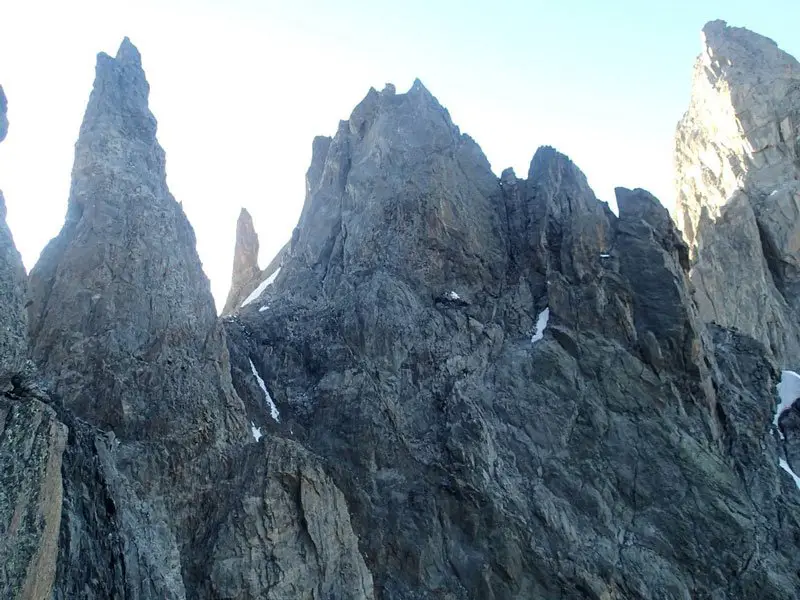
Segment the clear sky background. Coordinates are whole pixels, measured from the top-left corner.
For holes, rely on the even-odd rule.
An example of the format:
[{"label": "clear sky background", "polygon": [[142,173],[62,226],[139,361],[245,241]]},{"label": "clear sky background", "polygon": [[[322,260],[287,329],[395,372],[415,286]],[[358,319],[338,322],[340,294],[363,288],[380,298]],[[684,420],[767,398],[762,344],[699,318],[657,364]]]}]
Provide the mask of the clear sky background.
[{"label": "clear sky background", "polygon": [[645,187],[672,207],[672,152],[674,127],[688,105],[693,62],[700,49],[700,30],[706,21],[721,18],[771,37],[786,51],[800,57],[800,4],[797,0],[593,1],[348,0],[328,1],[209,0],[63,1],[18,0],[5,2],[0,12],[0,82],[8,95],[10,127],[7,141],[0,145],[0,186],[5,192],[12,232],[29,270],[47,241],[58,233],[65,215],[74,145],[93,81],[96,52],[115,53],[123,36],[128,35],[140,50],[151,89],[151,108],[159,122],[158,137],[167,154],[168,183],[196,229],[199,252],[219,307],[228,291],[237,214],[243,205],[252,212],[261,243],[262,268],[290,236],[301,210],[313,136],[331,135],[370,88],[393,82],[404,92],[417,76],[449,110],[456,123],[479,142],[497,174],[510,165],[523,177],[536,147],[548,144],[569,155],[583,169],[599,198],[612,202],[614,186]]}]

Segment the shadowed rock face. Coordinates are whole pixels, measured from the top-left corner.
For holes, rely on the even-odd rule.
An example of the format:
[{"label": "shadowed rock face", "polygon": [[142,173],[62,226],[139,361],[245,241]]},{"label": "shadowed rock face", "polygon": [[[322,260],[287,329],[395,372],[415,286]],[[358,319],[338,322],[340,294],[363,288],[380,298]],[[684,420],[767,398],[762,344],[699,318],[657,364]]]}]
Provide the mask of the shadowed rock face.
[{"label": "shadowed rock face", "polygon": [[[225,338],[195,249],[192,229],[165,184],[164,154],[155,137],[156,123],[147,106],[148,88],[137,49],[126,38],[115,57],[98,55],[97,75],[78,141],[66,222],[59,236],[48,245],[31,275],[30,330],[33,354],[54,394],[57,414],[70,430],[63,456],[63,503],[53,597],[58,598],[195,598],[206,592],[218,597],[289,598],[312,592],[318,597],[372,598],[371,579],[358,550],[343,497],[314,456],[281,440],[258,446],[250,444],[243,404],[232,386]],[[317,567],[292,568],[292,563],[308,559],[317,551]]]},{"label": "shadowed rock face", "polygon": [[[798,584],[796,542],[787,540],[783,524],[798,532],[798,492],[777,466],[777,446],[769,434],[777,375],[759,343],[732,331],[705,325],[693,301],[688,276],[689,250],[665,210],[647,191],[618,189],[619,218],[595,197],[578,167],[550,147],[538,150],[525,180],[508,170],[497,180],[476,144],[457,130],[440,104],[417,81],[407,94],[371,91],[333,138],[315,139],[304,210],[278,275],[256,303],[226,321],[235,385],[248,408],[248,418],[272,437],[292,439],[321,457],[349,505],[351,521],[379,598],[477,598],[556,597],[587,598],[793,597]],[[258,377],[280,411],[280,423],[272,420]]]},{"label": "shadowed rock face", "polygon": [[782,365],[796,369],[800,348],[800,180],[800,63],[777,47],[773,41],[742,28],[728,27],[722,20],[709,23],[703,30],[704,48],[695,66],[691,104],[676,132],[677,197],[676,218],[689,244],[693,260],[692,279],[697,289],[697,303],[704,319],[738,329],[764,343]]},{"label": "shadowed rock face", "polygon": [[31,274],[30,327],[34,358],[52,383],[52,388],[77,415],[102,428],[114,430],[121,440],[153,440],[169,438],[188,446],[207,447],[245,437],[245,425],[239,412],[241,405],[230,384],[226,350],[207,281],[196,252],[193,230],[165,184],[165,156],[155,137],[156,122],[147,105],[149,91],[138,51],[126,38],[115,57],[99,54],[95,82],[78,139],[66,222],[61,232],[45,249]]}]

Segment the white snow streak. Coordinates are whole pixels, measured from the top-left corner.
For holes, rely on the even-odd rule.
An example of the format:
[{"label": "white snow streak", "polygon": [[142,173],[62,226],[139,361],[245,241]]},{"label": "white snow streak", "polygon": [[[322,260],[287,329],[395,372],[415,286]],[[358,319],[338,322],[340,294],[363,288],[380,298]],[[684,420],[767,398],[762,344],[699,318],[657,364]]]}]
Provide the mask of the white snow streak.
[{"label": "white snow streak", "polygon": [[259,312],[263,312],[267,310],[269,307],[268,305],[264,305],[259,308]]},{"label": "white snow streak", "polygon": [[274,282],[280,272],[281,268],[279,267],[268,277],[245,299],[241,305],[243,307],[247,305],[257,299],[264,292],[266,288]]},{"label": "white snow streak", "polygon": [[800,375],[792,371],[782,371],[782,375],[781,380],[777,387],[780,402],[777,407],[774,415],[773,424],[779,432],[780,438],[785,438],[778,428],[779,419],[782,413],[791,408],[793,404],[800,396]]},{"label": "white snow streak", "polygon": [[543,334],[548,322],[549,318],[549,307],[547,307],[539,313],[537,320],[536,326],[536,330],[531,339],[531,343],[534,343],[542,339],[543,339]]},{"label": "white snow streak", "polygon": [[267,389],[263,380],[256,369],[251,359],[250,364],[252,372],[256,379],[265,396],[265,398],[270,408],[270,412],[273,419],[277,422],[279,422],[279,412],[270,395]]},{"label": "white snow streak", "polygon": [[450,291],[447,295],[447,298],[452,301],[457,301],[461,299],[459,295],[454,291]]},{"label": "white snow streak", "polygon": [[251,431],[252,435],[256,442],[258,442],[263,435],[260,428],[255,426],[254,422],[251,421]]},{"label": "white snow streak", "polygon": [[779,458],[779,463],[780,467],[784,469],[788,473],[791,475],[798,489],[800,489],[800,478],[793,472],[791,468],[783,458]]}]

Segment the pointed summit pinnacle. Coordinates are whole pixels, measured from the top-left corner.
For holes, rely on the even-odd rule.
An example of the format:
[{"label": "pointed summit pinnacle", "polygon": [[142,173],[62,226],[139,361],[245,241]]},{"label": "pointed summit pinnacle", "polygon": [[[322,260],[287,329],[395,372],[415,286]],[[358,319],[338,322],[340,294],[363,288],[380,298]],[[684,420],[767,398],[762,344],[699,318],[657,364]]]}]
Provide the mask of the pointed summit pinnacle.
[{"label": "pointed summit pinnacle", "polygon": [[118,61],[125,64],[134,64],[141,67],[141,55],[136,47],[126,35],[123,40],[119,48],[115,58]]},{"label": "pointed summit pinnacle", "polygon": [[259,240],[250,213],[243,207],[237,221],[235,246],[231,286],[222,314],[229,314],[233,312],[240,306],[242,297],[246,296],[257,284],[262,272],[258,267]]}]

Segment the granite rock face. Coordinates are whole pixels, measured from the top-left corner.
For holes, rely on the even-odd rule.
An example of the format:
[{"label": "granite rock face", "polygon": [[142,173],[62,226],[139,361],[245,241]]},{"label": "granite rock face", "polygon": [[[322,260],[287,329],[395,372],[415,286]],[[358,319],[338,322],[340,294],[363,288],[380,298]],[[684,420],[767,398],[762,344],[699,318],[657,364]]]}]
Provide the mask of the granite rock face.
[{"label": "granite rock face", "polygon": [[697,290],[697,301],[704,319],[738,329],[764,343],[782,365],[796,369],[800,350],[800,181],[800,64],[771,40],[744,29],[727,26],[722,20],[709,23],[703,30],[704,48],[695,65],[691,105],[677,128],[676,151],[678,197],[676,209],[677,221],[689,244],[693,261],[692,278]]},{"label": "granite rock face", "polygon": [[197,598],[243,598],[258,599],[333,598],[345,600],[365,600],[374,598],[372,578],[359,551],[358,540],[353,531],[345,498],[326,472],[321,461],[296,442],[279,437],[267,436],[261,443],[248,445],[232,464],[235,468],[224,480],[218,491],[230,501],[205,517],[205,533],[199,546],[205,549],[196,579],[202,582]]},{"label": "granite rock face", "polygon": [[222,312],[224,314],[230,314],[236,310],[253,290],[259,282],[262,272],[258,265],[259,240],[253,224],[252,217],[246,209],[242,208],[237,222],[236,235],[231,287]]},{"label": "granite rock face", "polygon": [[[778,466],[778,448],[771,430],[778,374],[759,343],[729,329],[707,326],[694,303],[688,274],[690,253],[665,209],[647,191],[618,189],[619,218],[595,198],[579,168],[550,147],[538,150],[525,180],[506,170],[498,180],[474,141],[460,133],[436,99],[417,81],[407,94],[371,91],[333,138],[315,139],[304,210],[277,276],[255,302],[225,320],[236,387],[248,408],[248,418],[272,436],[292,440],[320,456],[350,508],[350,519],[379,598],[743,598],[793,598],[800,583],[797,574],[798,490]],[[267,395],[280,412],[280,422],[272,420]]]}]

